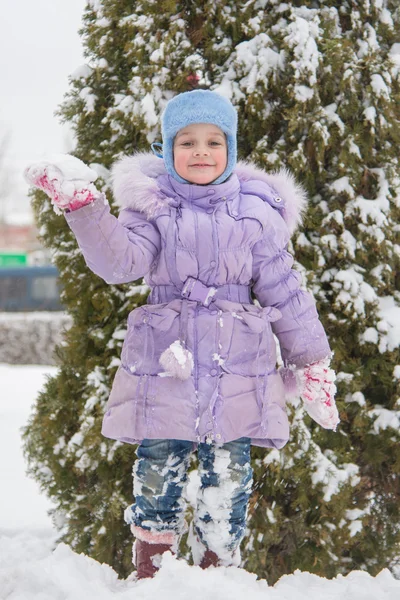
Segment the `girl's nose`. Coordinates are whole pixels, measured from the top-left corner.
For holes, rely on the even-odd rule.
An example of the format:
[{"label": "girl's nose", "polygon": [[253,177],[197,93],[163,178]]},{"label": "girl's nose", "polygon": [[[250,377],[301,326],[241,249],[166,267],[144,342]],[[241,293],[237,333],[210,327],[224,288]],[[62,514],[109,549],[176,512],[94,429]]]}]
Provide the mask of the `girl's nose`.
[{"label": "girl's nose", "polygon": [[203,147],[197,147],[194,151],[194,155],[197,156],[201,156],[199,155],[205,156],[209,155],[209,150],[207,146]]}]

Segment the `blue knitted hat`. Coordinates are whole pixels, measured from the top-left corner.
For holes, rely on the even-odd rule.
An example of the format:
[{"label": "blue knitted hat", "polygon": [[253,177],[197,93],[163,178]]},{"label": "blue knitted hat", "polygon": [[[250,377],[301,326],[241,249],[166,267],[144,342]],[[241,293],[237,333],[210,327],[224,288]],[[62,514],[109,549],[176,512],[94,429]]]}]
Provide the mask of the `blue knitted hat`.
[{"label": "blue knitted hat", "polygon": [[188,182],[178,175],[174,167],[173,146],[175,137],[179,130],[191,124],[200,123],[210,123],[220,128],[226,134],[228,155],[226,169],[212,184],[222,183],[230,176],[236,164],[237,158],[237,113],[234,107],[228,100],[216,93],[208,90],[196,90],[179,94],[169,101],[162,116],[162,135],[163,139],[162,154],[166,171],[178,181],[182,183]]}]

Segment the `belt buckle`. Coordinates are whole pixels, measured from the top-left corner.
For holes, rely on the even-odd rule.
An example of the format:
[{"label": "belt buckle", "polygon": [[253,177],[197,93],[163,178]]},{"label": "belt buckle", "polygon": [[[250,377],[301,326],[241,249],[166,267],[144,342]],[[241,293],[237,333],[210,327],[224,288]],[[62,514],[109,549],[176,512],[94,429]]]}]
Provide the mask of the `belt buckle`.
[{"label": "belt buckle", "polygon": [[182,287],[181,295],[185,298],[202,303],[206,307],[208,307],[212,301],[217,290],[218,289],[212,286],[208,287],[200,281],[192,277],[188,277],[184,284],[183,289]]}]

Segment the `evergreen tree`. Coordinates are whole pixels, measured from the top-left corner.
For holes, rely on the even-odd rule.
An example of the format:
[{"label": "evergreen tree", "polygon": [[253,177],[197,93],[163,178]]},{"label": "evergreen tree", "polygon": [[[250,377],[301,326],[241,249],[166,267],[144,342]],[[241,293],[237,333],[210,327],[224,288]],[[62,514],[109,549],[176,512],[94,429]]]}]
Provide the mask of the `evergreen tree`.
[{"label": "evergreen tree", "polygon": [[[254,449],[255,486],[243,556],[246,567],[272,582],[296,568],[330,576],[363,567],[373,574],[400,556],[399,482],[400,460],[399,352],[394,323],[399,320],[399,249],[398,234],[400,183],[397,150],[399,138],[400,12],[393,0],[302,2],[282,3],[273,0],[172,2],[165,1],[89,0],[85,13],[82,33],[88,64],[76,71],[60,114],[74,126],[77,141],[76,154],[86,162],[98,165],[107,192],[107,169],[119,155],[148,148],[151,142],[160,140],[159,117],[167,99],[194,86],[199,75],[201,85],[228,95],[239,111],[239,147],[241,154],[269,170],[287,166],[308,189],[311,201],[303,229],[296,234],[292,245],[308,286],[313,291],[332,346],[339,381],[338,402],[342,421],[335,435],[310,422],[298,402],[290,406],[293,422],[291,442],[280,452]],[[74,322],[58,352],[60,372],[47,383],[24,435],[30,470],[56,504],[54,515],[65,543],[113,566],[124,577],[131,571],[131,535],[122,518],[122,509],[131,502],[131,469],[135,458],[134,447],[101,438],[100,429],[104,407],[116,370],[129,311],[145,300],[147,289],[141,284],[110,286],[89,272],[62,217],[55,215],[43,194],[37,193],[33,204],[44,242],[54,250],[64,288],[63,300]]]},{"label": "evergreen tree", "polygon": [[248,20],[255,28],[254,37],[236,47],[217,72],[218,86],[230,89],[241,111],[242,143],[250,158],[269,169],[287,165],[306,186],[312,198],[304,229],[293,240],[294,251],[317,302],[335,354],[334,365],[338,372],[338,399],[342,422],[337,433],[325,432],[303,416],[301,406],[293,407],[295,423],[291,443],[281,452],[272,452],[265,458],[257,451],[257,490],[250,523],[249,568],[273,578],[299,568],[329,575],[360,567],[375,573],[399,556],[400,526],[399,377],[399,341],[395,326],[399,319],[399,171],[398,144],[400,132],[399,111],[400,13],[394,2],[313,2],[282,5],[264,2],[257,19]]}]

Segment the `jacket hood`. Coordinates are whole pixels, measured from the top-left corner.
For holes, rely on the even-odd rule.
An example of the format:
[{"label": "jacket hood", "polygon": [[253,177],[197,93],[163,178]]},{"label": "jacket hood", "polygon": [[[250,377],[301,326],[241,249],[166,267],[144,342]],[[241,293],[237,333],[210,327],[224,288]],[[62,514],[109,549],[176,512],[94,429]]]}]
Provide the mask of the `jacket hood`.
[{"label": "jacket hood", "polygon": [[[168,203],[165,193],[161,191],[157,181],[158,176],[167,174],[163,160],[148,152],[140,152],[130,156],[121,157],[112,167],[111,175],[114,199],[117,205],[122,208],[129,208],[145,214],[148,219],[154,218]],[[268,193],[273,196],[273,200],[280,198],[282,202],[279,212],[285,221],[291,234],[301,225],[304,212],[307,206],[307,195],[305,190],[295,179],[291,172],[286,169],[282,169],[276,172],[268,173],[258,167],[253,162],[239,161],[234,171],[244,189],[246,182],[260,182],[259,196],[268,201]]]}]

